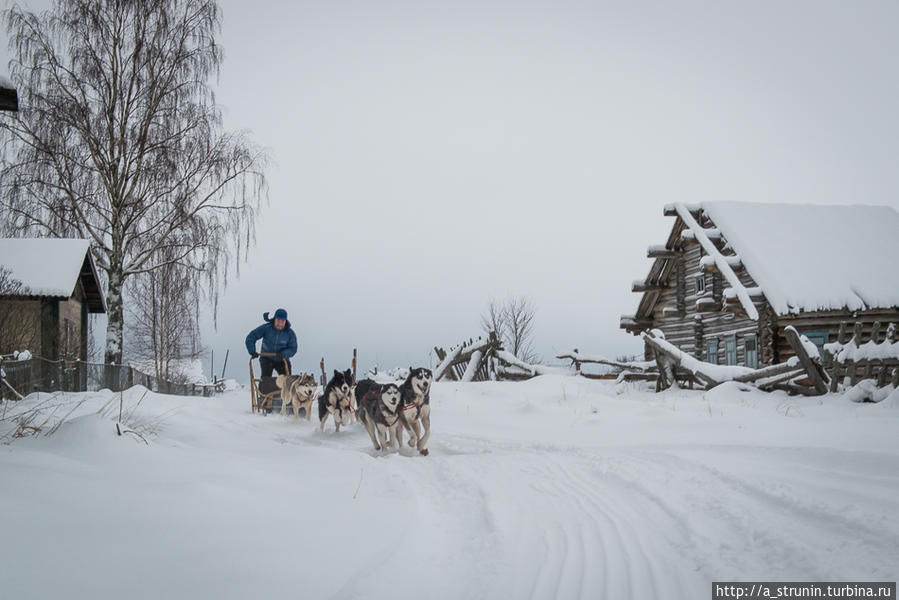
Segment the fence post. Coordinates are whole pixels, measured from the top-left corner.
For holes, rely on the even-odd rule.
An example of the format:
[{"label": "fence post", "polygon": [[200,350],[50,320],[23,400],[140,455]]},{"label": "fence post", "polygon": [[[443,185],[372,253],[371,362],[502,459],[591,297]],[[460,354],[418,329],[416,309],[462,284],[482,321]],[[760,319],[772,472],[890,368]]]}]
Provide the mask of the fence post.
[{"label": "fence post", "polygon": [[837,336],[837,342],[840,344],[846,344],[848,341],[846,337],[847,331],[847,321],[841,321],[840,323],[839,330]]}]

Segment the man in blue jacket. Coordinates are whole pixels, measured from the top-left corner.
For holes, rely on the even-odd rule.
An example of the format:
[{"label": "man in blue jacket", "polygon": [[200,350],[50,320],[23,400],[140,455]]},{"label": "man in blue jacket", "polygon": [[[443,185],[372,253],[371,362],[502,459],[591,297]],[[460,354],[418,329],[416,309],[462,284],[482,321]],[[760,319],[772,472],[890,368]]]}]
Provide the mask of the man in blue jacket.
[{"label": "man in blue jacket", "polygon": [[[286,309],[280,308],[275,311],[273,319],[269,319],[269,312],[264,313],[263,318],[266,322],[249,333],[246,339],[246,347],[252,358],[259,357],[261,369],[263,376],[271,376],[274,369],[278,374],[290,374],[291,368],[289,359],[297,353],[297,341],[296,336],[287,318]],[[281,358],[261,356],[255,350],[256,341],[262,339],[261,353],[275,353],[287,360],[287,373],[284,373],[284,362]]]}]

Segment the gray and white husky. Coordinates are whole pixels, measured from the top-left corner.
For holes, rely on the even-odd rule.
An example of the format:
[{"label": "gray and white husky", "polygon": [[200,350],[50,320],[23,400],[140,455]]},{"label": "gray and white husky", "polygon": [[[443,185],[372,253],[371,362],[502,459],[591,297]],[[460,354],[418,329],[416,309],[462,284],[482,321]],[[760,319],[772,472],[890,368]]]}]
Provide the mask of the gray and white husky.
[{"label": "gray and white husky", "polygon": [[282,405],[281,410],[281,415],[286,415],[288,405],[292,405],[295,418],[299,418],[299,410],[304,408],[307,421],[311,420],[311,407],[317,396],[317,385],[313,375],[303,373],[299,375],[277,375],[276,384],[281,390]]},{"label": "gray and white husky", "polygon": [[400,401],[400,388],[393,383],[382,385],[368,379],[360,381],[357,385],[355,392],[358,405],[357,416],[364,424],[374,446],[375,450],[385,450],[402,446],[402,427],[398,410]]},{"label": "gray and white husky", "polygon": [[[403,426],[410,434],[409,446],[417,448],[421,454],[426,456],[430,453],[426,447],[430,434],[430,415],[429,394],[433,377],[431,369],[410,367],[410,372],[406,380],[400,387],[400,416]],[[422,426],[424,430],[422,435]]]}]

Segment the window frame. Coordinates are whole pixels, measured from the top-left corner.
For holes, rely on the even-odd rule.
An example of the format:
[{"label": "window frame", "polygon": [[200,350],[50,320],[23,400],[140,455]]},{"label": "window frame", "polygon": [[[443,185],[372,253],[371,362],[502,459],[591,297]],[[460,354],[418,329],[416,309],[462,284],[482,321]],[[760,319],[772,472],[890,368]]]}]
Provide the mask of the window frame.
[{"label": "window frame", "polygon": [[718,364],[718,352],[719,342],[717,338],[706,340],[706,362],[717,365]]},{"label": "window frame", "polygon": [[705,274],[700,274],[695,277],[694,284],[696,294],[700,295],[705,293],[707,288],[706,287]]},{"label": "window frame", "polygon": [[[724,365],[733,366],[737,365],[738,353],[736,339],[736,335],[732,334],[724,337]],[[732,348],[730,351],[728,347],[729,344]]]},{"label": "window frame", "polygon": [[[758,367],[758,335],[755,333],[748,333],[743,335],[744,349],[744,363],[746,367],[757,369]],[[747,345],[747,341],[750,339],[756,344],[754,349],[750,351]],[[749,359],[751,355],[752,360]]]}]

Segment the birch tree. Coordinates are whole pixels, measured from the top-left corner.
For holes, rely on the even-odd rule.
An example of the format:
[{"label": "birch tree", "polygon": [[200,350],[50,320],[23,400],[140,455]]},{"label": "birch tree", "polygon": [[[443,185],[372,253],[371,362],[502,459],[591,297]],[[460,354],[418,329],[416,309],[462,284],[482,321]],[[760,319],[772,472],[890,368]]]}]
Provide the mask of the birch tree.
[{"label": "birch tree", "polygon": [[125,323],[130,323],[128,332],[136,352],[142,357],[153,356],[152,376],[179,384],[183,378],[178,370],[174,369],[176,359],[198,358],[202,348],[200,343],[199,316],[200,295],[193,272],[183,266],[173,262],[166,262],[161,268],[131,277],[127,287],[129,300]]},{"label": "birch tree", "polygon": [[4,12],[11,52],[10,72],[19,92],[20,112],[0,117],[0,188],[3,222],[18,235],[90,238],[96,263],[106,277],[108,316],[105,350],[106,363],[121,364],[123,332],[123,289],[127,278],[175,263],[199,271],[212,291],[227,277],[230,259],[238,261],[252,242],[254,218],[265,190],[265,154],[251,143],[246,132],[224,132],[221,114],[209,83],[222,66],[223,54],[214,37],[220,31],[221,15],[215,0],[57,0],[50,10],[38,15],[16,6]]}]

